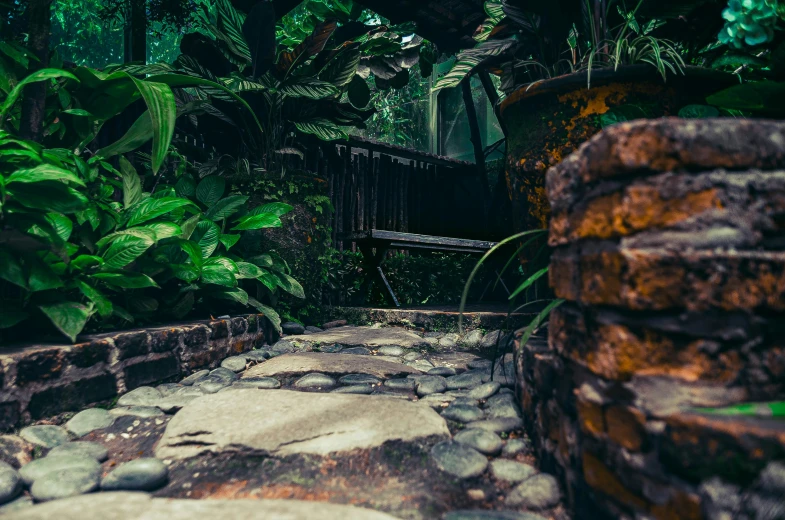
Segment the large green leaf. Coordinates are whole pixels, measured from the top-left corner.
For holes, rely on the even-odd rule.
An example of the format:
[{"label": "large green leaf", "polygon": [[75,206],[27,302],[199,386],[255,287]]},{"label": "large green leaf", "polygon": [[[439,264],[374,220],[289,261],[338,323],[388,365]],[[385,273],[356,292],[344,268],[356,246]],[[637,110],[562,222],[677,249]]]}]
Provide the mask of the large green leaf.
[{"label": "large green leaf", "polygon": [[177,182],[175,185],[176,194],[180,197],[193,197],[195,194],[196,184],[192,176],[188,175],[183,175]]},{"label": "large green leaf", "polygon": [[84,210],[88,204],[88,199],[81,193],[58,181],[46,181],[33,184],[26,184],[18,183],[7,187],[7,192],[11,199],[26,207],[31,208],[68,214]]},{"label": "large green leaf", "polygon": [[219,200],[212,205],[204,214],[206,218],[216,221],[219,221],[229,217],[247,202],[248,196],[234,195]]},{"label": "large green leaf", "polygon": [[302,132],[309,134],[312,134],[325,141],[342,140],[348,139],[347,133],[341,129],[334,123],[324,118],[314,118],[303,122],[295,122],[296,128]]},{"label": "large green leaf", "polygon": [[96,242],[96,246],[101,248],[119,238],[125,236],[139,237],[154,242],[158,240],[155,230],[150,226],[141,226],[118,231],[105,236]]},{"label": "large green leaf", "polygon": [[26,312],[17,310],[4,310],[0,315],[0,329],[9,328],[23,321],[28,318],[30,314]]},{"label": "large green leaf", "polygon": [[35,82],[46,81],[62,77],[71,79],[78,82],[79,80],[76,76],[69,72],[63,70],[51,68],[47,68],[36,71],[17,83],[0,106],[0,129],[2,129],[6,119],[7,114],[22,93],[25,86]]},{"label": "large green leaf", "polygon": [[204,265],[206,266],[213,265],[222,265],[235,275],[239,275],[239,268],[236,263],[232,260],[228,258],[224,257],[214,257],[207,260]]},{"label": "large green leaf", "polygon": [[268,213],[273,214],[279,217],[290,212],[294,208],[290,205],[282,202],[271,202],[256,207],[251,210],[249,214],[252,215],[256,215],[264,213]]},{"label": "large green leaf", "polygon": [[16,257],[6,250],[0,248],[0,278],[4,279],[9,282],[25,289],[27,289],[27,278],[25,275],[23,267]]},{"label": "large green leaf", "polygon": [[304,290],[299,282],[289,275],[284,273],[279,273],[276,274],[279,279],[279,287],[280,287],[287,292],[298,298],[305,298]]},{"label": "large green leaf", "polygon": [[107,146],[96,151],[95,157],[99,159],[106,159],[138,149],[153,137],[153,124],[150,112],[146,110],[131,126],[121,138],[115,142]]},{"label": "large green leaf", "polygon": [[21,169],[17,170],[5,179],[5,184],[10,185],[14,183],[37,183],[45,181],[62,181],[80,186],[85,186],[85,184],[81,179],[71,172],[62,168],[49,164],[41,164],[32,168]]},{"label": "large green leaf", "polygon": [[216,298],[224,299],[234,301],[243,305],[248,305],[249,296],[245,290],[235,287],[231,288],[225,287],[220,288],[216,288],[210,291],[209,295]]},{"label": "large green leaf", "polygon": [[80,291],[87,298],[93,303],[97,311],[102,318],[107,318],[111,316],[113,312],[113,306],[111,302],[102,292],[83,281],[78,281],[77,285]]},{"label": "large green leaf", "polygon": [[30,272],[28,282],[29,291],[41,291],[55,289],[63,287],[64,283],[56,273],[52,269],[48,264],[36,258],[30,262]]},{"label": "large green leaf", "polygon": [[331,83],[337,87],[341,88],[348,84],[356,74],[361,55],[359,44],[354,43],[345,47],[328,62],[322,69],[319,74],[319,79]]},{"label": "large green leaf", "polygon": [[235,275],[228,269],[222,265],[218,264],[211,265],[204,265],[201,271],[201,279],[203,283],[215,284],[229,287],[233,287],[237,285],[237,281]]},{"label": "large green leaf", "polygon": [[181,227],[172,222],[151,222],[146,227],[154,231],[156,237],[156,241],[158,241],[173,237],[179,237],[182,233]]},{"label": "large green leaf", "polygon": [[212,175],[204,178],[198,185],[195,192],[197,200],[209,208],[211,206],[220,200],[225,190],[225,181],[223,177]]},{"label": "large green leaf", "polygon": [[154,280],[145,274],[132,272],[104,272],[100,273],[95,273],[90,277],[110,285],[122,288],[133,289],[152,287],[158,287]]},{"label": "large green leaf", "polygon": [[506,40],[494,40],[482,42],[478,44],[473,48],[459,52],[456,56],[456,60],[450,71],[435,83],[433,90],[454,87],[458,85],[473,72],[475,68],[487,59],[506,53],[517,45],[517,41],[512,39]]},{"label": "large green leaf", "polygon": [[214,223],[210,221],[200,221],[197,225],[190,239],[198,244],[202,252],[202,258],[205,259],[209,258],[217,248],[219,242],[220,228]]},{"label": "large green leaf", "polygon": [[774,117],[785,117],[785,82],[762,81],[753,83],[746,83],[725,89],[712,95],[707,98],[707,103],[725,109],[747,111]]},{"label": "large green leaf", "polygon": [[142,188],[140,179],[133,165],[124,157],[120,156],[119,160],[120,172],[122,177],[123,189],[123,197],[124,207],[128,208],[139,202],[142,198]]},{"label": "large green leaf", "polygon": [[239,271],[236,278],[243,279],[255,279],[263,275],[264,271],[257,266],[253,264],[248,262],[243,262],[241,261],[236,263]]},{"label": "large green leaf", "polygon": [[237,243],[240,239],[242,235],[236,234],[222,234],[219,236],[219,240],[223,246],[228,250]]},{"label": "large green leaf", "polygon": [[282,93],[290,97],[302,97],[317,100],[337,95],[339,93],[339,89],[331,83],[314,78],[305,77],[297,78],[282,86],[280,90]]},{"label": "large green leaf", "polygon": [[189,313],[193,307],[195,299],[194,292],[186,292],[170,309],[171,314],[177,319],[181,319]]},{"label": "large green leaf", "polygon": [[135,260],[154,244],[154,240],[137,236],[126,235],[120,237],[113,241],[111,245],[103,255],[105,268],[118,269],[126,266]]},{"label": "large green leaf", "polygon": [[281,319],[279,315],[271,308],[261,303],[253,297],[248,297],[248,304],[256,308],[260,312],[265,315],[274,327],[280,334],[281,331]]},{"label": "large green leaf", "polygon": [[279,217],[272,213],[260,213],[262,214],[246,216],[239,219],[237,224],[231,230],[248,230],[277,227],[283,227]]},{"label": "large green leaf", "polygon": [[204,262],[202,255],[202,250],[199,244],[191,240],[180,240],[179,243],[180,248],[188,255],[194,265],[199,269],[200,269]]},{"label": "large green leaf", "polygon": [[130,213],[127,225],[132,226],[151,220],[160,216],[165,215],[177,209],[195,205],[189,200],[176,197],[165,197],[163,198],[149,198],[142,201],[130,209]]},{"label": "large green leaf", "polygon": [[196,214],[181,224],[182,233],[181,238],[188,240],[198,224],[198,223],[201,218],[201,214]]},{"label": "large green leaf", "polygon": [[73,342],[75,342],[77,336],[83,329],[92,313],[92,311],[90,307],[74,302],[63,302],[55,304],[43,305],[38,307],[51,321],[55,326]]},{"label": "large green leaf", "polygon": [[174,131],[177,109],[173,92],[168,85],[147,80],[143,80],[130,76],[144,99],[151,117],[153,137],[151,158],[153,174],[157,173],[167,155],[169,147]]},{"label": "large green leaf", "polygon": [[200,273],[199,268],[193,265],[185,264],[173,264],[169,267],[171,267],[176,277],[186,282],[187,283],[191,283],[199,279]]},{"label": "large green leaf", "polygon": [[318,54],[323,50],[327,42],[337,27],[337,22],[334,20],[326,20],[316,25],[312,33],[290,52],[286,51],[280,53],[278,58],[277,67],[282,73],[288,73],[293,67]]}]

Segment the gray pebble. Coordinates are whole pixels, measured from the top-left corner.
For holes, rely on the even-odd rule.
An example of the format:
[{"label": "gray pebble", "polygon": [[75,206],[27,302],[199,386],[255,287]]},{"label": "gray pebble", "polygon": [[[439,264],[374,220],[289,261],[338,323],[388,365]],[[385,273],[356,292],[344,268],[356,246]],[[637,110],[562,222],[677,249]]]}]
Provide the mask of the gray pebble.
[{"label": "gray pebble", "polygon": [[295,387],[300,388],[329,388],[336,385],[336,381],[330,376],[320,373],[309,373],[297,380],[294,384]]},{"label": "gray pebble", "polygon": [[471,429],[467,430],[463,430],[457,433],[454,438],[455,441],[469,446],[486,455],[494,455],[500,452],[503,443],[500,437],[494,433],[489,431],[477,429]]},{"label": "gray pebble", "polygon": [[490,369],[492,366],[492,361],[484,359],[474,359],[476,360],[469,361],[467,365],[470,369]]},{"label": "gray pebble", "polygon": [[100,469],[92,469],[81,467],[75,467],[51,472],[36,480],[31,486],[30,493],[36,501],[42,502],[89,493],[96,490],[99,486],[100,474]]},{"label": "gray pebble", "polygon": [[183,388],[183,386],[179,384],[175,383],[166,383],[156,386],[156,389],[161,392],[162,396],[166,397],[175,393],[181,388]]},{"label": "gray pebble", "polygon": [[324,332],[324,329],[314,326],[307,326],[306,325],[305,330],[309,332],[314,333]]},{"label": "gray pebble", "polygon": [[22,490],[22,479],[18,472],[11,466],[4,462],[0,461],[0,504],[4,504],[16,498]]},{"label": "gray pebble", "polygon": [[3,505],[0,505],[0,515],[15,513],[34,505],[34,503],[31,497],[27,495],[23,495]]},{"label": "gray pebble", "polygon": [[498,418],[494,419],[490,419],[467,423],[466,428],[474,428],[483,429],[495,432],[508,432],[519,429],[523,427],[523,421],[519,418]]},{"label": "gray pebble", "polygon": [[442,412],[442,416],[446,419],[459,422],[466,423],[479,420],[484,417],[484,412],[475,406],[469,406],[452,403]]},{"label": "gray pebble", "polygon": [[67,422],[65,426],[71,432],[79,438],[95,430],[106,428],[112,425],[116,418],[106,410],[98,408],[92,408],[80,412]]},{"label": "gray pebble", "polygon": [[484,472],[488,464],[486,457],[468,446],[454,441],[445,441],[437,444],[432,448],[430,453],[432,458],[439,469],[455,477],[463,479],[479,476]]},{"label": "gray pebble", "polygon": [[118,491],[122,490],[137,491],[151,491],[159,488],[166,484],[168,477],[168,470],[165,464],[161,460],[154,458],[140,458],[121,464],[101,480],[101,489],[108,491]]},{"label": "gray pebble", "polygon": [[522,416],[516,404],[512,403],[488,407],[486,403],[485,411],[489,419],[504,418],[516,418]]},{"label": "gray pebble", "polygon": [[431,394],[443,392],[447,388],[446,383],[444,378],[440,376],[424,376],[416,379],[416,391],[418,396],[425,396]]},{"label": "gray pebble", "polygon": [[457,342],[459,338],[458,334],[450,333],[445,335],[439,339],[439,346],[446,348],[452,348],[457,346]]},{"label": "gray pebble", "polygon": [[424,357],[422,353],[416,352],[409,352],[403,356],[404,361],[410,362],[413,361],[420,359]]},{"label": "gray pebble", "polygon": [[233,356],[225,359],[221,362],[221,367],[230,370],[235,373],[243,372],[246,368],[246,356]]},{"label": "gray pebble", "polygon": [[483,373],[470,371],[462,374],[447,378],[447,387],[450,389],[467,389],[477,387],[483,384]]},{"label": "gray pebble", "polygon": [[785,463],[776,461],[774,462],[770,462],[759,475],[760,485],[761,488],[776,495],[785,497]]},{"label": "gray pebble", "polygon": [[231,383],[239,377],[233,370],[228,369],[224,367],[220,367],[211,371],[209,375],[209,379],[216,379]]},{"label": "gray pebble", "polygon": [[444,407],[456,399],[455,397],[440,393],[435,393],[423,397],[417,401],[428,405],[434,408],[438,409]]},{"label": "gray pebble", "polygon": [[293,322],[284,322],[281,326],[283,333],[289,335],[301,335],[305,332],[305,327],[299,323]]},{"label": "gray pebble", "polygon": [[436,367],[427,371],[427,375],[450,376],[456,375],[455,369],[450,367]]},{"label": "gray pebble", "polygon": [[529,478],[538,473],[538,470],[531,465],[509,460],[502,459],[498,459],[490,462],[491,473],[497,480],[501,480],[509,482],[520,482]]},{"label": "gray pebble", "polygon": [[288,353],[294,353],[297,349],[289,341],[281,340],[273,345],[270,349],[271,356],[274,355],[280,355]]},{"label": "gray pebble", "polygon": [[25,484],[29,486],[35,481],[52,472],[76,468],[80,468],[96,472],[100,471],[100,465],[95,458],[82,455],[72,455],[65,454],[52,457],[39,458],[20,468],[19,472]]},{"label": "gray pebble", "polygon": [[332,389],[332,393],[361,394],[367,395],[374,393],[374,387],[370,385],[366,384],[359,384],[357,385],[353,385],[340,387],[333,390]]},{"label": "gray pebble", "polygon": [[510,394],[514,393],[512,389],[510,388],[504,387],[500,389],[498,393],[501,394]]},{"label": "gray pebble", "polygon": [[208,379],[199,383],[199,389],[206,394],[212,394],[216,393],[221,390],[230,386],[234,381],[227,381],[218,379],[208,378]]},{"label": "gray pebble", "polygon": [[473,330],[466,334],[463,338],[461,342],[465,346],[470,348],[474,348],[478,347],[483,337],[482,331],[478,330]]},{"label": "gray pebble", "polygon": [[281,383],[276,379],[272,377],[252,377],[250,378],[244,378],[240,381],[245,382],[249,382],[255,384],[256,388],[263,389],[276,389],[281,387]]},{"label": "gray pebble", "polygon": [[420,359],[404,363],[406,365],[422,372],[427,372],[435,367],[432,362],[426,359]]},{"label": "gray pebble", "polygon": [[529,513],[510,511],[476,510],[463,510],[459,511],[453,511],[446,514],[442,520],[548,520],[540,515]]},{"label": "gray pebble", "polygon": [[380,379],[374,376],[367,374],[349,374],[339,378],[339,382],[343,384],[350,385],[355,385],[359,384],[370,385],[382,383]]},{"label": "gray pebble", "polygon": [[333,344],[335,345],[328,345],[320,347],[320,351],[326,353],[337,353],[342,351],[344,347],[338,344]]},{"label": "gray pebble", "polygon": [[128,407],[120,407],[109,410],[110,414],[117,417],[122,416],[134,416],[142,418],[147,418],[163,416],[164,414],[159,408],[152,406],[130,406]]},{"label": "gray pebble", "polygon": [[[473,407],[479,407],[479,401],[475,399],[472,399],[468,397],[459,396],[453,401],[453,405],[459,405]],[[452,394],[447,394],[450,395]]]},{"label": "gray pebble", "polygon": [[195,384],[207,378],[209,374],[209,370],[200,370],[183,379],[179,384],[186,386],[190,386]]},{"label": "gray pebble", "polygon": [[387,356],[399,357],[404,355],[405,351],[403,347],[397,346],[383,346],[378,349],[377,353],[380,355]]},{"label": "gray pebble", "polygon": [[153,406],[153,403],[163,397],[160,391],[152,387],[146,386],[142,386],[131,391],[121,396],[117,402],[117,406]]},{"label": "gray pebble", "polygon": [[404,378],[400,378],[398,379],[389,379],[384,382],[384,386],[385,386],[391,389],[402,390],[414,390],[416,383],[414,379]]},{"label": "gray pebble", "polygon": [[20,437],[33,444],[47,448],[52,448],[69,441],[70,439],[68,432],[63,427],[52,425],[34,425],[22,429],[19,434]]},{"label": "gray pebble", "polygon": [[54,448],[48,453],[47,457],[67,455],[77,456],[95,459],[98,462],[102,462],[108,459],[108,450],[102,445],[96,442],[80,441],[73,441]]},{"label": "gray pebble", "polygon": [[506,457],[513,457],[520,453],[525,453],[530,451],[531,447],[530,443],[521,439],[509,439],[506,443],[502,451],[502,455]]},{"label": "gray pebble", "polygon": [[535,510],[545,509],[559,504],[560,498],[560,493],[558,484],[555,478],[551,475],[539,473],[525,480],[516,486],[508,495],[505,502],[506,506],[520,507],[520,506]]},{"label": "gray pebble", "polygon": [[492,381],[481,385],[470,390],[467,396],[474,399],[486,399],[492,396],[498,392],[501,386],[498,382]]},{"label": "gray pebble", "polygon": [[343,354],[366,355],[370,355],[371,351],[364,347],[352,347],[348,348],[344,348],[341,352]]},{"label": "gray pebble", "polygon": [[270,357],[269,351],[259,350],[252,350],[244,354],[245,359],[249,362],[261,363]]}]

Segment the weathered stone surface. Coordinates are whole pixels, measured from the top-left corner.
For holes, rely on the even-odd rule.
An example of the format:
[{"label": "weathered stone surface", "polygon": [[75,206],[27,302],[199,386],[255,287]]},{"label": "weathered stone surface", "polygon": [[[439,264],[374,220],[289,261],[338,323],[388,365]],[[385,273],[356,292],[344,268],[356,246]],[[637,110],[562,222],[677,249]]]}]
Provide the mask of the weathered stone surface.
[{"label": "weathered stone surface", "polygon": [[0,515],[10,515],[10,513],[15,513],[22,510],[33,506],[33,502],[32,498],[26,495],[22,495],[17,498],[3,505],[0,505]]},{"label": "weathered stone surface", "polygon": [[308,340],[315,343],[324,344],[340,344],[346,347],[370,347],[397,346],[405,348],[414,348],[427,345],[423,339],[415,334],[399,328],[392,328],[374,329],[370,327],[337,327],[326,331],[309,335]]},{"label": "weathered stone surface", "polygon": [[280,381],[275,378],[269,377],[250,377],[241,379],[235,383],[253,384],[256,388],[263,389],[276,389],[281,387]]},{"label": "weathered stone surface", "polygon": [[453,402],[442,412],[442,416],[447,419],[454,421],[465,423],[476,421],[484,417],[484,412],[476,406],[470,406]]},{"label": "weathered stone surface", "polygon": [[381,396],[361,396],[338,394],[302,393],[283,390],[260,392],[256,390],[234,390],[204,397],[190,404],[173,417],[156,450],[156,457],[179,459],[209,452],[218,453],[228,450],[251,449],[278,455],[301,453],[321,454],[374,447],[391,440],[410,440],[449,435],[444,420],[431,409],[420,404]]},{"label": "weathered stone surface", "polygon": [[447,406],[457,398],[450,395],[439,393],[434,393],[420,398],[418,402],[425,404],[432,407],[432,408],[439,409],[443,408]]},{"label": "weathered stone surface", "polygon": [[468,446],[454,441],[446,441],[436,444],[431,451],[431,456],[439,469],[452,476],[463,479],[479,476],[484,472],[488,464],[487,459],[480,453]]},{"label": "weathered stone surface", "polygon": [[39,502],[45,502],[89,493],[97,489],[100,476],[100,470],[83,467],[74,467],[50,472],[35,481],[32,485],[30,491],[34,499]]},{"label": "weathered stone surface", "polygon": [[525,464],[514,461],[502,459],[498,459],[490,462],[491,473],[496,480],[501,480],[509,482],[521,482],[538,473],[537,469],[529,464]]},{"label": "weathered stone surface", "polygon": [[162,395],[160,391],[152,387],[139,387],[125,394],[118,399],[117,404],[119,406],[154,406],[154,403],[162,398]]},{"label": "weathered stone surface", "polygon": [[522,482],[509,493],[506,499],[505,504],[509,506],[521,506],[535,510],[545,509],[557,505],[560,499],[560,493],[558,484],[556,480],[553,476],[545,474],[536,474]]},{"label": "weathered stone surface", "polygon": [[498,418],[494,419],[490,419],[472,422],[466,425],[467,428],[476,428],[483,429],[495,432],[509,432],[523,427],[523,421],[519,418]]},{"label": "weathered stone surface", "polygon": [[277,356],[289,353],[292,353],[297,351],[296,347],[289,341],[284,340],[280,340],[271,347],[269,351],[271,356]]},{"label": "weathered stone surface", "polygon": [[[94,375],[84,377],[69,383],[53,386],[34,392],[30,399],[27,409],[34,420],[54,415],[63,411],[73,411],[81,409],[87,404],[109,399],[117,395],[117,380],[113,374],[105,372],[100,372]],[[0,416],[0,423],[5,418]]]},{"label": "weathered stone surface", "polygon": [[47,455],[47,457],[66,455],[94,458],[98,462],[104,462],[108,457],[108,450],[102,445],[96,442],[82,441],[76,441],[60,445],[52,449]]},{"label": "weathered stone surface", "polygon": [[525,513],[510,511],[469,510],[449,511],[443,518],[443,520],[547,520],[543,516],[531,513]]},{"label": "weathered stone surface", "polygon": [[168,469],[163,462],[155,458],[150,457],[132,460],[118,466],[102,479],[100,485],[102,490],[113,491],[151,491],[159,488],[166,484],[168,477]]},{"label": "weathered stone surface", "polygon": [[183,379],[180,383],[185,386],[190,386],[200,382],[208,377],[210,370],[200,370]]},{"label": "weathered stone surface", "polygon": [[324,329],[314,326],[306,326],[305,329],[307,331],[313,333],[323,332],[325,330]]},{"label": "weathered stone surface", "polygon": [[302,353],[280,356],[259,365],[250,368],[243,373],[243,378],[265,376],[270,377],[318,372],[329,374],[365,373],[381,378],[385,378],[400,374],[415,374],[420,372],[404,365],[376,359],[372,356],[364,356],[318,353]]},{"label": "weathered stone surface", "polygon": [[423,376],[416,379],[416,391],[419,397],[426,396],[432,394],[443,392],[448,388],[445,379],[440,376]]},{"label": "weathered stone surface", "polygon": [[370,355],[371,351],[365,347],[349,347],[345,348],[341,351],[343,354],[360,355]]},{"label": "weathered stone surface", "polygon": [[124,370],[126,386],[131,389],[151,384],[162,382],[179,376],[180,370],[179,360],[173,355],[165,355],[156,359],[144,359],[136,363],[127,365]]},{"label": "weathered stone surface", "polygon": [[473,388],[481,385],[488,377],[484,372],[478,371],[471,371],[447,378],[446,382],[449,389],[464,389]]},{"label": "weathered stone surface", "polygon": [[232,371],[236,373],[241,372],[246,368],[246,356],[232,356],[225,359],[221,362],[221,367],[225,368]]},{"label": "weathered stone surface", "polygon": [[366,384],[358,384],[354,385],[340,387],[333,390],[332,389],[332,393],[357,394],[368,395],[374,393],[374,387],[370,385]]},{"label": "weathered stone surface", "polygon": [[19,472],[25,484],[29,486],[34,482],[48,474],[57,471],[74,469],[78,468],[87,470],[96,473],[100,471],[100,465],[94,457],[75,454],[60,454],[52,457],[48,456],[34,461],[27,465],[22,467]]},{"label": "weathered stone surface", "polygon": [[22,429],[19,434],[23,439],[33,444],[47,448],[53,448],[66,442],[68,442],[69,438],[68,432],[63,428],[59,426],[49,425],[34,425]]},{"label": "weathered stone surface", "polygon": [[384,386],[392,389],[401,390],[414,390],[416,384],[415,380],[408,378],[398,378],[394,379],[389,379],[384,382]]},{"label": "weathered stone surface", "polygon": [[503,444],[501,438],[496,434],[490,431],[478,429],[469,429],[458,432],[453,439],[457,442],[464,444],[473,448],[481,453],[488,455],[494,455],[499,453]]},{"label": "weathered stone surface", "polygon": [[155,520],[224,518],[247,519],[262,517],[291,520],[396,520],[391,515],[367,509],[318,501],[262,499],[228,500],[202,500],[153,498],[148,494],[129,492],[108,492],[76,497],[32,507],[19,511],[15,517],[19,520],[48,520],[54,518],[61,520],[135,520],[140,518]]},{"label": "weathered stone surface", "polygon": [[295,387],[300,388],[330,388],[336,386],[336,381],[331,377],[321,373],[310,373],[297,380],[294,384]]},{"label": "weathered stone surface", "polygon": [[395,345],[389,345],[387,346],[383,346],[378,348],[378,354],[384,356],[390,356],[397,357],[405,355],[405,350],[403,347]]},{"label": "weathered stone surface", "polygon": [[513,457],[520,453],[525,453],[531,449],[531,443],[520,439],[509,439],[504,446],[502,450],[502,455],[506,457]]},{"label": "weathered stone surface", "polygon": [[109,410],[109,413],[116,417],[123,416],[133,416],[145,418],[160,416],[164,415],[160,408],[153,406],[127,406],[123,407],[119,407]]},{"label": "weathered stone surface", "polygon": [[18,472],[10,465],[0,461],[0,504],[4,504],[16,498],[22,490],[22,479]]},{"label": "weathered stone surface", "polygon": [[456,375],[456,370],[451,367],[435,367],[427,371],[427,375],[435,375],[445,377],[452,376]]},{"label": "weathered stone surface", "polygon": [[372,385],[381,383],[381,379],[371,375],[367,374],[348,374],[338,379],[341,384],[351,385],[364,384],[368,385]]},{"label": "weathered stone surface", "polygon": [[474,330],[466,334],[462,340],[461,344],[469,348],[478,348],[483,337],[482,331],[478,330]]},{"label": "weathered stone surface", "polygon": [[486,399],[494,395],[500,389],[501,385],[495,381],[490,381],[492,382],[485,383],[470,390],[466,397],[474,399]]},{"label": "weathered stone surface", "polygon": [[66,423],[66,428],[77,437],[81,437],[89,433],[94,430],[106,428],[112,424],[115,418],[106,410],[99,408],[91,408],[78,413]]},{"label": "weathered stone surface", "polygon": [[20,437],[15,435],[0,435],[0,462],[3,462],[17,469],[22,466],[28,463],[32,460],[35,446],[31,443]]}]

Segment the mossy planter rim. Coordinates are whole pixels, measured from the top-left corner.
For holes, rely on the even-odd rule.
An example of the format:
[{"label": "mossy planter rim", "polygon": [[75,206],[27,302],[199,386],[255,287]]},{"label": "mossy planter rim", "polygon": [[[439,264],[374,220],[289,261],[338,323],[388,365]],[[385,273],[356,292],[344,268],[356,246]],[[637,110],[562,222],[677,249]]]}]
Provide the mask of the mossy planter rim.
[{"label": "mossy planter rim", "polygon": [[[732,74],[703,67],[691,66],[683,66],[684,74],[678,74],[668,73],[665,81],[655,68],[647,64],[621,66],[616,69],[610,68],[596,69],[591,72],[591,88],[621,82],[657,82],[666,85],[685,81],[694,82],[710,82],[715,85],[717,90],[737,84],[738,80]],[[536,83],[522,86],[515,90],[501,102],[500,110],[503,118],[506,109],[520,101],[543,94],[571,92],[583,88],[589,90],[588,84],[588,71],[581,71],[543,80]]]}]

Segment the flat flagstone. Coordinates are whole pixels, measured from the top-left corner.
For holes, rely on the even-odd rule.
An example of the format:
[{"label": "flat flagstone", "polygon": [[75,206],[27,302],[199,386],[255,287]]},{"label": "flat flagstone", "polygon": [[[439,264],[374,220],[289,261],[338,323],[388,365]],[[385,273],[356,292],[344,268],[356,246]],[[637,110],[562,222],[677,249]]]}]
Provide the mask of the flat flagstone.
[{"label": "flat flagstone", "polygon": [[48,520],[54,518],[61,520],[135,520],[141,518],[153,520],[224,518],[250,519],[255,518],[274,518],[292,520],[396,520],[393,516],[377,511],[346,505],[333,504],[320,501],[308,501],[275,499],[201,500],[153,498],[149,494],[134,492],[106,492],[70,498],[26,508],[15,513],[15,520]]},{"label": "flat flagstone", "polygon": [[308,336],[308,342],[323,344],[339,344],[345,347],[372,347],[395,346],[406,348],[422,347],[427,345],[423,338],[411,332],[398,328],[392,328],[350,327],[336,327],[323,332],[315,333]]},{"label": "flat flagstone", "polygon": [[433,436],[448,436],[449,431],[443,418],[430,408],[421,404],[388,397],[341,394],[306,393],[284,390],[264,391],[239,389],[202,397],[186,406],[170,421],[155,451],[156,457],[164,459],[182,459],[205,453],[216,453],[250,450],[279,455],[311,453],[319,455],[375,447],[392,440],[411,441]]},{"label": "flat flagstone", "polygon": [[361,356],[349,354],[332,354],[311,352],[282,355],[248,369],[244,372],[242,378],[259,377],[274,377],[286,375],[295,375],[316,372],[334,375],[341,375],[353,373],[362,373],[384,378],[400,374],[419,374],[420,371],[399,363],[380,360],[373,356]]}]

